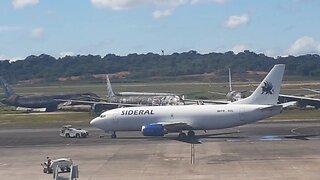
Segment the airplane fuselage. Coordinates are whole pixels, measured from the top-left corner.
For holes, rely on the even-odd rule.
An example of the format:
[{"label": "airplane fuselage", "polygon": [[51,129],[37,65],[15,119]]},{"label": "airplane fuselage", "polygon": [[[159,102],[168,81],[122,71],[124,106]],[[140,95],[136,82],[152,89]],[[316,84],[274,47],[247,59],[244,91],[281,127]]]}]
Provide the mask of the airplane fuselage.
[{"label": "airplane fuselage", "polygon": [[279,95],[282,79],[284,73],[285,65],[283,64],[276,64],[256,89],[249,97],[224,105],[196,105],[174,106],[150,106],[142,107],[120,108],[104,112],[98,117],[92,120],[90,124],[100,129],[107,131],[113,131],[111,137],[114,138],[116,137],[115,131],[137,131],[141,130],[143,135],[148,136],[162,136],[167,133],[174,132],[179,132],[179,137],[185,137],[186,135],[183,131],[188,129],[188,136],[191,137],[195,135],[194,130],[210,130],[228,128],[250,123],[273,116],[280,113],[282,111],[283,105],[277,105],[277,100]]},{"label": "airplane fuselage", "polygon": [[88,96],[96,97],[96,95],[92,93],[68,93],[70,94],[52,95],[39,95],[25,96],[13,95],[9,97],[2,101],[5,104],[12,106],[22,107],[29,108],[46,108],[50,111],[52,110],[56,110],[58,105],[58,104],[62,103],[60,99],[64,99],[64,100],[80,98],[82,97],[85,98]]},{"label": "airplane fuselage", "polygon": [[174,106],[158,106],[142,107],[120,108],[107,111],[90,122],[95,126],[106,131],[140,131],[142,126],[155,123],[165,124],[168,123],[178,123],[182,122],[191,126],[193,130],[210,130],[228,128],[250,123],[273,116],[280,113],[283,107],[279,106],[265,110],[270,105],[246,105],[230,104],[228,105],[196,105]]},{"label": "airplane fuselage", "polygon": [[139,104],[149,106],[153,106],[172,105],[177,105],[181,104],[180,100],[178,96],[170,95],[161,96],[143,95],[125,95],[123,96],[122,95],[118,96],[108,97],[108,102],[112,103],[127,104]]}]

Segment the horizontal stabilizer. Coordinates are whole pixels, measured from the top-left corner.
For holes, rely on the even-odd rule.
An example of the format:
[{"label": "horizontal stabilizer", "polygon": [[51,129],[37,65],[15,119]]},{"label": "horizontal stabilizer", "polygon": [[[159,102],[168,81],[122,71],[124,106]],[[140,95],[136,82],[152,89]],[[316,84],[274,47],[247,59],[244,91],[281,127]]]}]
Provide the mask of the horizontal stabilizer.
[{"label": "horizontal stabilizer", "polygon": [[274,105],[270,106],[261,108],[258,108],[262,111],[271,111],[280,109],[284,106],[280,105]]}]

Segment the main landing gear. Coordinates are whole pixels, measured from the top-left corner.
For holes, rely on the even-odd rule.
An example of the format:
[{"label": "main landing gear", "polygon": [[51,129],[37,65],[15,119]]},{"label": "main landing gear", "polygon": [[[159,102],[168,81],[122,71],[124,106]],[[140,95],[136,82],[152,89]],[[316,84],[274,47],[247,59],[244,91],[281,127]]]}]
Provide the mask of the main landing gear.
[{"label": "main landing gear", "polygon": [[117,136],[115,131],[113,131],[111,135],[112,140],[113,139],[117,138]]},{"label": "main landing gear", "polygon": [[186,136],[186,133],[182,132],[179,133],[178,137],[181,139],[183,139],[187,137],[189,138],[193,138],[195,136],[195,132],[193,130],[189,130]]}]

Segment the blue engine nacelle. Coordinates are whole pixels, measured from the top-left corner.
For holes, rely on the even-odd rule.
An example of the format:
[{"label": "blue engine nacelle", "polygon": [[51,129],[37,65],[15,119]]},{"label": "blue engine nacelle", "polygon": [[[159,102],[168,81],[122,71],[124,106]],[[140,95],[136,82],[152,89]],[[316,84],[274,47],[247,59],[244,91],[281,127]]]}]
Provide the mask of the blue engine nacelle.
[{"label": "blue engine nacelle", "polygon": [[163,136],[167,133],[164,127],[162,126],[164,125],[158,124],[148,124],[150,125],[146,125],[142,126],[142,127],[141,131],[144,136]]}]

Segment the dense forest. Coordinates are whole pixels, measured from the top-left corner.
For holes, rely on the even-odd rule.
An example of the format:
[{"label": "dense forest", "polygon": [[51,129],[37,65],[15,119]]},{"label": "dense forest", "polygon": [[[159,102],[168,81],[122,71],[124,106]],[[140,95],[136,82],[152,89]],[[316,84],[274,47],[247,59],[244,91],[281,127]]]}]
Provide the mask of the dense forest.
[{"label": "dense forest", "polygon": [[96,55],[89,55],[67,56],[57,59],[49,55],[44,54],[37,56],[32,55],[22,60],[12,62],[5,60],[0,60],[0,75],[6,78],[10,81],[15,81],[33,79],[43,79],[53,81],[60,77],[81,76],[88,77],[94,74],[99,74],[123,72],[129,72],[127,78],[136,79],[138,78],[151,77],[176,76],[209,73],[214,72],[218,74],[226,74],[228,67],[232,68],[232,72],[239,73],[243,73],[249,70],[256,71],[269,71],[274,64],[281,63],[286,64],[286,75],[292,75],[314,77],[320,77],[320,55],[305,55],[296,57],[292,56],[274,58],[248,51],[235,54],[231,51],[223,53],[215,53],[201,54],[196,51],[190,51],[182,53],[174,53],[170,55],[161,55],[152,53],[144,54],[130,54],[126,56],[119,56],[112,54],[108,54],[103,57]]}]

